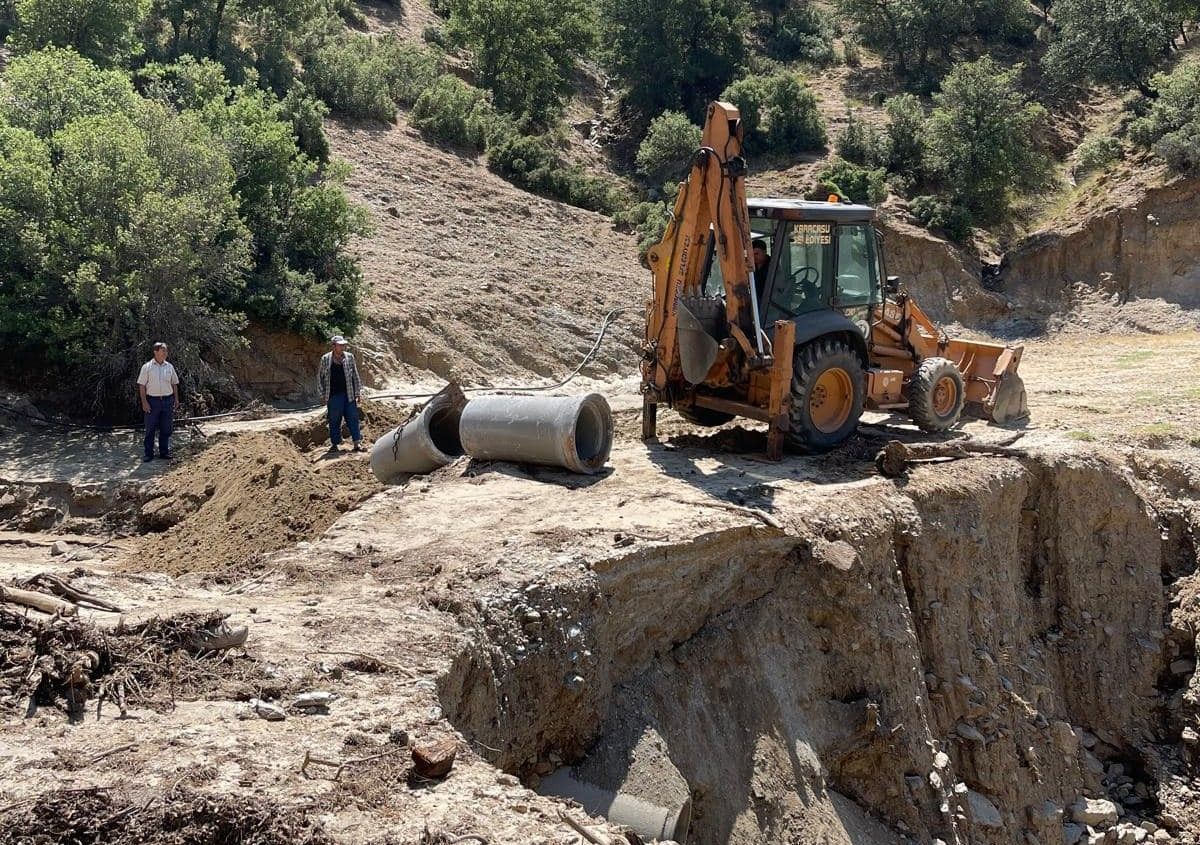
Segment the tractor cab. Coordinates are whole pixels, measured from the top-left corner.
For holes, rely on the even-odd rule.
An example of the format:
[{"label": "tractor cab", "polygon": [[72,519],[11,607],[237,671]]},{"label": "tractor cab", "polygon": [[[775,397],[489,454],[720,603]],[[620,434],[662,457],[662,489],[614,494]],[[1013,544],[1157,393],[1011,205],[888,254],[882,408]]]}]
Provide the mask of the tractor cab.
[{"label": "tractor cab", "polygon": [[[796,323],[802,343],[810,328],[821,333],[831,331],[835,322],[858,333],[862,342],[855,344],[866,359],[872,311],[883,303],[886,295],[882,240],[874,225],[876,211],[867,205],[782,199],[748,199],[752,240],[765,242],[770,260],[764,272],[756,271],[756,293],[760,323],[769,333],[778,320]],[[710,297],[721,297],[726,289],[720,266],[710,246],[704,294]]]}]

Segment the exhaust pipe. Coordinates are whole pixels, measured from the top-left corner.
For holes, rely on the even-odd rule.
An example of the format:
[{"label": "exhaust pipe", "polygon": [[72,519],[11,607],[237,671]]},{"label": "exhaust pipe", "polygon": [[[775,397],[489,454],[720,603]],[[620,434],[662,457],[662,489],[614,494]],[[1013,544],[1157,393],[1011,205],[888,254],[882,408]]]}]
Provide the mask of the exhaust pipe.
[{"label": "exhaust pipe", "polygon": [[446,465],[464,454],[459,432],[459,422],[467,401],[460,388],[451,382],[429,401],[419,415],[403,426],[395,428],[378,439],[372,448],[370,456],[371,470],[380,482],[389,483],[404,474],[424,474]]},{"label": "exhaust pipe", "polygon": [[462,448],[471,458],[558,466],[581,474],[595,474],[603,468],[610,455],[614,431],[611,409],[602,395],[593,393],[581,397],[485,396],[472,399],[462,411],[459,427]]},{"label": "exhaust pipe", "polygon": [[590,815],[602,816],[612,823],[631,828],[640,836],[652,840],[670,840],[681,843],[686,842],[691,820],[691,803],[689,798],[678,805],[662,807],[631,795],[610,791],[576,779],[569,767],[563,767],[544,778],[538,788],[539,793],[573,800],[581,804]]}]

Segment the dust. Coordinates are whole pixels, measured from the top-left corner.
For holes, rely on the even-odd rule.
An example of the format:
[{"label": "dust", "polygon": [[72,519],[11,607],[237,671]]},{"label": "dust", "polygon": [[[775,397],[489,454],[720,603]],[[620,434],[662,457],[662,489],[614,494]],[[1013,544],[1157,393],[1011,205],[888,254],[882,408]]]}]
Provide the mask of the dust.
[{"label": "dust", "polygon": [[371,475],[364,456],[300,452],[292,438],[277,433],[253,432],[232,436],[210,447],[190,463],[179,466],[158,483],[159,495],[143,505],[142,518],[145,528],[161,532],[144,537],[133,556],[123,563],[126,570],[157,571],[175,575],[201,572],[215,580],[232,580],[254,571],[262,555],[320,536],[337,518],[382,488]]},{"label": "dust", "polygon": [[101,787],[82,790],[61,790],[40,795],[30,807],[13,809],[0,816],[0,845],[29,845],[33,843],[73,843],[79,845],[140,845],[147,842],[169,842],[178,845],[324,845],[333,841],[318,820],[309,818],[305,809],[291,809],[269,799],[196,793],[181,789],[148,801],[120,800]]}]

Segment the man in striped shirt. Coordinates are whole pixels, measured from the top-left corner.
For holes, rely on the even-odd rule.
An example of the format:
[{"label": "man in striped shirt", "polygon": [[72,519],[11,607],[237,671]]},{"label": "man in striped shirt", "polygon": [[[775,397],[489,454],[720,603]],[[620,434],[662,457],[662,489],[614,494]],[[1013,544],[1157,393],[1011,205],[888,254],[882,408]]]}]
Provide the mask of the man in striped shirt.
[{"label": "man in striped shirt", "polygon": [[318,374],[320,389],[326,405],[331,444],[330,452],[340,451],[342,421],[344,417],[350,432],[355,453],[363,451],[358,408],[362,387],[353,355],[347,351],[348,343],[342,335],[335,335],[331,340],[332,349],[321,358]]}]

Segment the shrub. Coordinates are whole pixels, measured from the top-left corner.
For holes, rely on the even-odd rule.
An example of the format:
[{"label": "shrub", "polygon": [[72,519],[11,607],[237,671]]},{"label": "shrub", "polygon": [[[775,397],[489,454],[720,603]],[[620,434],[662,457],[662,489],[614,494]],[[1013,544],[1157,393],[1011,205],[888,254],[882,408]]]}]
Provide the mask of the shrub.
[{"label": "shrub", "polygon": [[823,148],[826,141],[826,133],[819,113],[815,94],[792,74],[784,74],[776,77],[767,99],[768,119],[768,139],[772,149],[781,152],[797,152]]},{"label": "shrub", "polygon": [[885,136],[886,165],[889,171],[899,174],[912,181],[921,181],[924,173],[925,149],[924,135],[925,113],[918,98],[910,94],[903,94],[888,99],[884,105],[888,120]]},{"label": "shrub", "polygon": [[1123,148],[1119,139],[1111,136],[1100,136],[1085,140],[1078,149],[1076,160],[1076,172],[1084,173],[1103,168],[1123,157]]},{"label": "shrub", "polygon": [[670,208],[667,203],[644,201],[631,205],[614,215],[614,221],[621,230],[634,232],[638,236],[639,258],[644,262],[647,251],[661,240],[670,219]]},{"label": "shrub", "polygon": [[639,173],[651,184],[658,185],[673,179],[681,179],[700,144],[701,130],[696,126],[681,112],[665,112],[651,122],[649,130],[637,151],[636,160]]},{"label": "shrub", "polygon": [[282,101],[283,114],[290,121],[300,149],[309,158],[319,162],[325,162],[329,160],[330,147],[323,129],[323,121],[328,112],[327,107],[319,100],[309,94],[305,86],[297,85],[291,89]]},{"label": "shrub", "polygon": [[29,130],[41,138],[47,138],[74,120],[82,117],[127,112],[135,107],[138,99],[127,77],[120,72],[102,70],[70,48],[48,48],[12,60],[0,77],[0,113],[10,125]]},{"label": "shrub", "polygon": [[934,196],[921,196],[913,199],[909,205],[910,211],[921,224],[929,229],[939,231],[953,241],[964,242],[971,234],[972,216],[969,210],[961,206],[953,204]]},{"label": "shrub", "polygon": [[833,64],[835,60],[833,45],[833,27],[828,13],[811,3],[792,3],[780,16],[769,43],[771,54],[782,61],[801,60],[824,66]]},{"label": "shrub", "polygon": [[1196,162],[1200,159],[1200,62],[1183,62],[1170,74],[1158,74],[1152,82],[1159,91],[1159,97],[1152,102],[1146,115],[1133,122],[1130,128],[1130,136],[1135,143],[1154,150],[1173,170],[1188,175],[1198,175]]},{"label": "shrub", "polygon": [[411,113],[412,125],[433,139],[456,144],[482,151],[487,146],[495,121],[494,110],[484,93],[450,74],[442,74],[434,84],[418,97]]},{"label": "shrub", "polygon": [[766,149],[765,138],[759,137],[767,102],[769,76],[747,76],[730,84],[721,95],[721,99],[735,105],[739,110],[742,122],[747,149]]},{"label": "shrub", "polygon": [[721,96],[739,107],[749,148],[783,153],[819,149],[825,145],[826,134],[819,114],[815,94],[792,74],[783,73],[770,76],[748,76],[729,86]]},{"label": "shrub", "polygon": [[860,166],[842,159],[835,159],[818,174],[818,198],[823,199],[830,193],[836,193],[857,203],[877,205],[885,199],[887,194],[886,181],[886,171],[881,168],[874,169]]},{"label": "shrub", "polygon": [[847,116],[847,124],[835,141],[835,147],[839,155],[847,161],[870,167],[877,167],[885,163],[887,157],[884,147],[884,141],[873,127],[859,119],[852,110]]},{"label": "shrub", "polygon": [[520,187],[583,208],[608,213],[616,209],[618,201],[615,190],[608,180],[588,175],[581,167],[565,165],[546,138],[513,133],[498,140],[488,148],[487,157],[491,169]]},{"label": "shrub", "polygon": [[1044,62],[1052,74],[1063,80],[1126,84],[1135,86],[1143,95],[1154,96],[1154,88],[1149,80],[1154,68],[1171,44],[1177,25],[1166,4],[1141,0],[1055,0],[1054,7],[1057,36],[1045,55]]},{"label": "shrub", "polygon": [[443,27],[431,25],[427,25],[422,32],[422,38],[425,43],[433,45],[443,49],[449,49],[451,45],[451,41]]},{"label": "shrub", "polygon": [[404,43],[391,36],[376,41],[369,37],[347,32],[338,35],[308,55],[305,60],[305,79],[315,93],[335,111],[353,117],[370,117],[389,122],[395,118],[396,104],[411,106],[434,81],[438,73],[438,59],[427,49]]},{"label": "shrub", "polygon": [[852,35],[846,35],[843,39],[842,43],[844,64],[849,67],[854,68],[860,67],[862,62],[861,51],[861,47],[857,38]]}]

